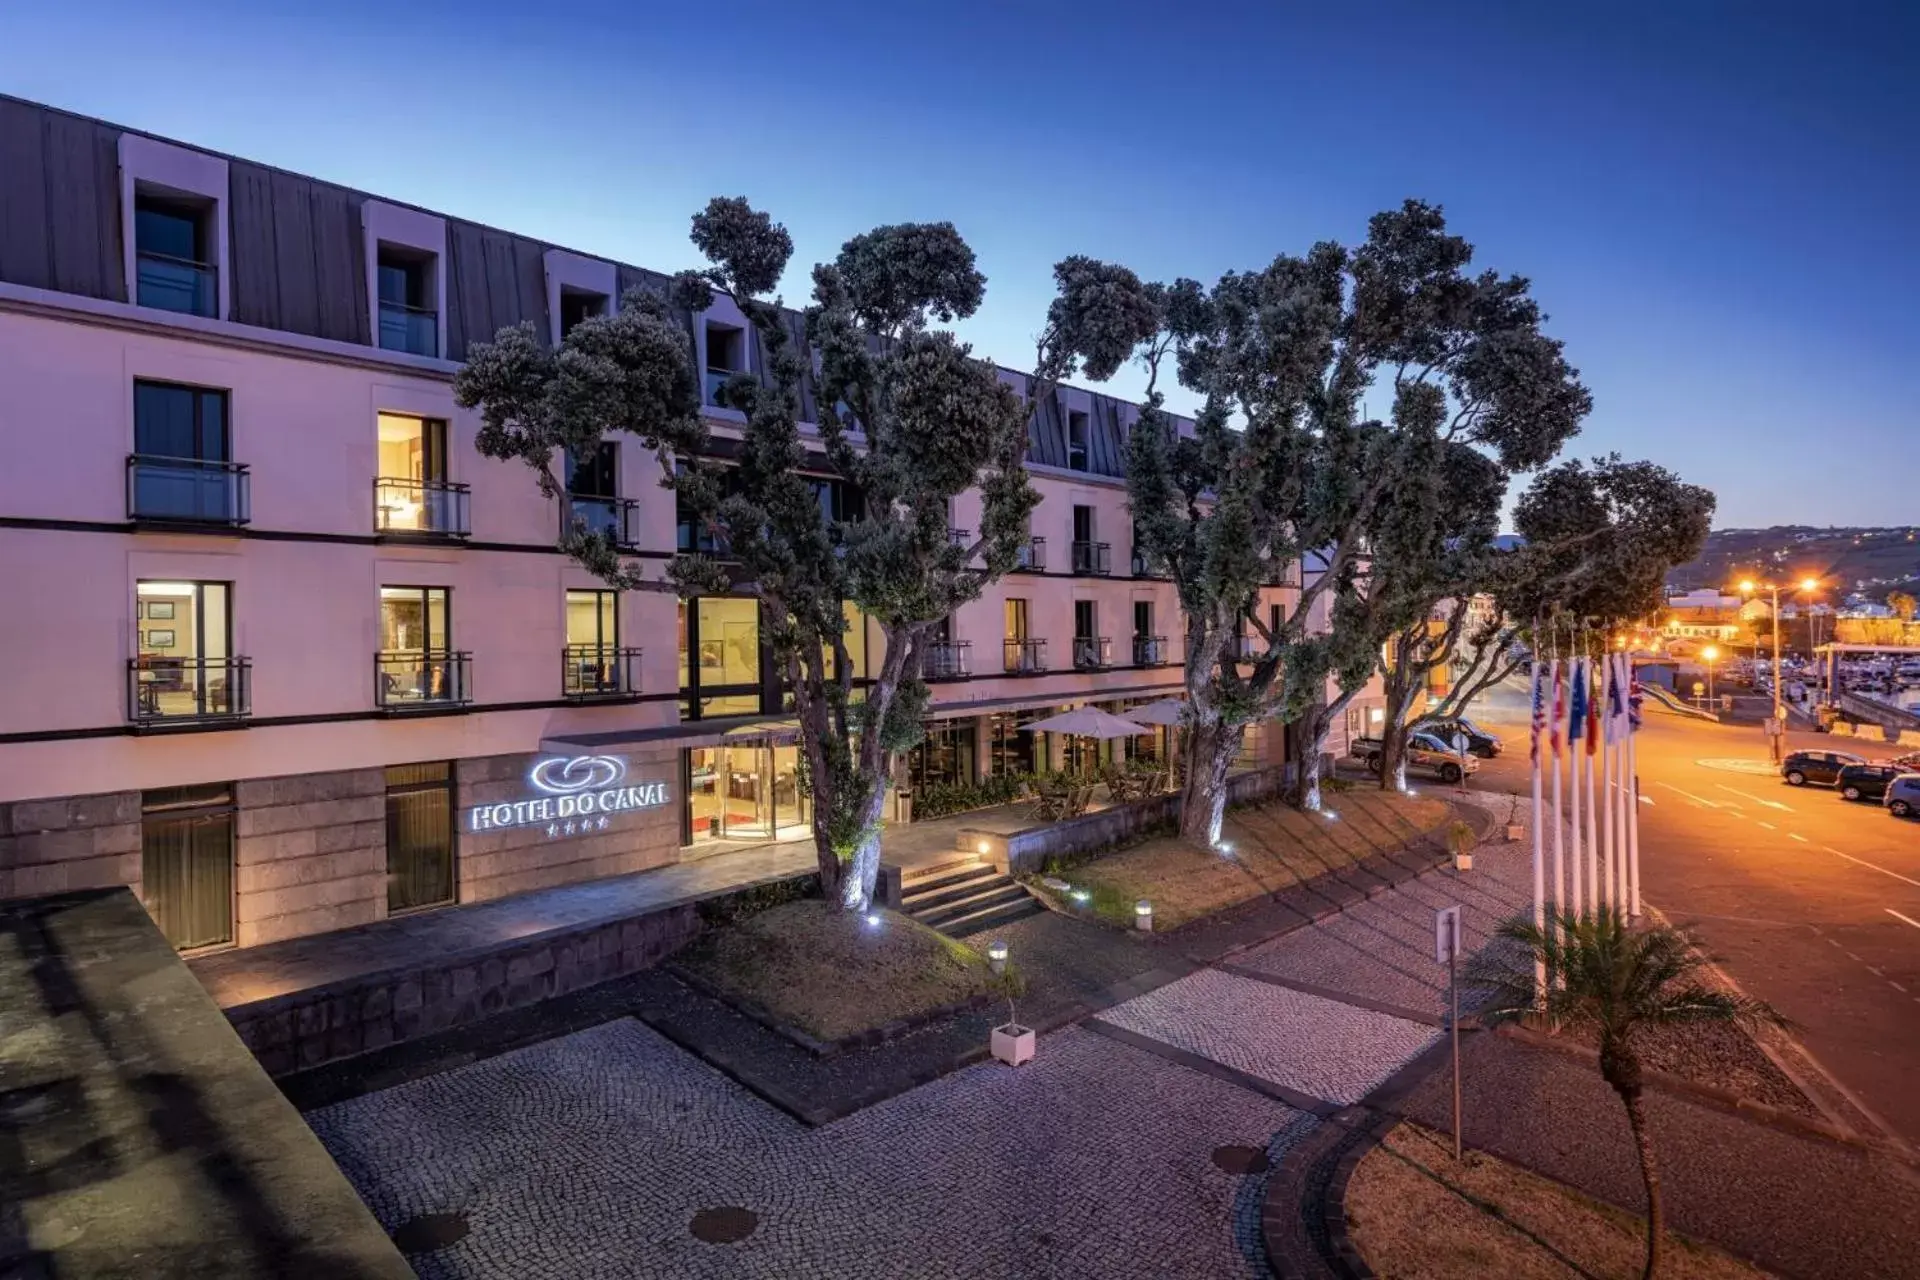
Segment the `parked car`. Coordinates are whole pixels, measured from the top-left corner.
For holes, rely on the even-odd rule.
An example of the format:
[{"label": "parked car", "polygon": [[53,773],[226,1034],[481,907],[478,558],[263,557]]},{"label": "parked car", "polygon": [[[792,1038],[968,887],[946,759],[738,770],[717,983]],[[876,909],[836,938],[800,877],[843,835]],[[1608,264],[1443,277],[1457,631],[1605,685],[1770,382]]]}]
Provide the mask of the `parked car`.
[{"label": "parked car", "polygon": [[1847,801],[1871,800],[1878,801],[1883,798],[1891,782],[1906,771],[1892,764],[1869,763],[1845,766],[1839,772],[1835,785],[1841,797]]},{"label": "parked car", "polygon": [[1810,750],[1790,753],[1781,764],[1782,777],[1788,785],[1798,786],[1813,784],[1830,785],[1836,782],[1841,770],[1847,766],[1869,763],[1862,757],[1847,752]]},{"label": "parked car", "polygon": [[1431,733],[1445,743],[1451,743],[1456,733],[1466,736],[1469,755],[1490,759],[1499,756],[1503,745],[1499,737],[1481,729],[1468,719],[1432,718],[1418,721],[1412,727],[1414,731]]},{"label": "parked car", "polygon": [[[1479,760],[1471,754],[1463,756],[1433,734],[1417,728],[1408,734],[1405,750],[1405,762],[1409,772],[1420,771],[1430,774],[1441,782],[1450,784],[1460,781],[1463,775],[1478,772]],[[1370,772],[1379,773],[1382,767],[1383,744],[1376,738],[1358,738],[1351,745],[1351,753],[1362,761]]]},{"label": "parked car", "polygon": [[1897,776],[1888,786],[1882,802],[1894,816],[1904,818],[1920,815],[1920,773],[1904,773]]},{"label": "parked car", "polygon": [[1911,751],[1894,756],[1884,763],[1899,766],[1902,771],[1920,772],[1920,751]]}]

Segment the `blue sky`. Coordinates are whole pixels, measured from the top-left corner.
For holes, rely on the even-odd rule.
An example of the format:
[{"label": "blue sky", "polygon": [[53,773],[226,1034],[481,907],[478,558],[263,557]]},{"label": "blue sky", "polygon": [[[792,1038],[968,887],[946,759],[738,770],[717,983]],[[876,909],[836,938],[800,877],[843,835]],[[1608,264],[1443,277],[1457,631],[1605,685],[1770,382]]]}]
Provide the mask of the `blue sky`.
[{"label": "blue sky", "polygon": [[[1920,430],[1908,385],[1920,347],[1920,258],[1913,235],[1920,198],[1920,5],[1691,1],[1573,6],[1530,3],[1000,4],[666,4],[418,0],[297,6],[193,0],[137,5],[0,1],[0,89],[663,270],[694,264],[686,220],[710,195],[744,193],[790,226],[799,249],[786,296],[800,302],[807,269],[854,233],[885,221],[949,218],[969,237],[990,279],[986,306],[961,329],[984,355],[1026,365],[1058,257],[1077,251],[1128,263],[1148,277],[1212,277],[1324,239],[1359,240],[1369,214],[1412,195],[1440,202],[1487,266],[1528,275],[1597,401],[1576,451],[1650,457],[1718,491],[1721,525],[1920,521]],[[1131,370],[1112,389],[1138,391]]]}]

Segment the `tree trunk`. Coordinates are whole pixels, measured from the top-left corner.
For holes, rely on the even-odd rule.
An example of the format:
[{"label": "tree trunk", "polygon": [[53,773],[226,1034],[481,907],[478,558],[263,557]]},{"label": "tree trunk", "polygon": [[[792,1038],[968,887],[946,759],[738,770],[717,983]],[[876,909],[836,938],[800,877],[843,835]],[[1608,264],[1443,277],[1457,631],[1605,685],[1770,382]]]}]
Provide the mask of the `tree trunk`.
[{"label": "tree trunk", "polygon": [[1626,1111],[1639,1159],[1647,1203],[1647,1234],[1643,1280],[1655,1280],[1660,1263],[1664,1232],[1664,1217],[1660,1191],[1660,1181],[1644,1110],[1640,1064],[1629,1046],[1602,1038],[1600,1063],[1603,1076],[1621,1098]]},{"label": "tree trunk", "polygon": [[845,867],[837,889],[839,901],[843,909],[856,912],[868,911],[873,902],[882,850],[882,815],[887,789],[883,778],[869,782],[867,794],[860,800],[863,819],[860,836]]},{"label": "tree trunk", "polygon": [[1244,728],[1216,722],[1209,724],[1194,723],[1186,735],[1186,775],[1181,804],[1180,835],[1188,841],[1205,848],[1214,848],[1219,842],[1226,804],[1225,782],[1228,771],[1238,751]]}]

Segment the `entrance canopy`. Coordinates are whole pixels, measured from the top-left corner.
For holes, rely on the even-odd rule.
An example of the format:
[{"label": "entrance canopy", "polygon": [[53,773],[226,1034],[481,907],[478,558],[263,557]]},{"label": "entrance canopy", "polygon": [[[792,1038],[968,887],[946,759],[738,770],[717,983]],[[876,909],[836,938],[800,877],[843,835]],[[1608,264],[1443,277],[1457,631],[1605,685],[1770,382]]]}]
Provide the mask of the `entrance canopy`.
[{"label": "entrance canopy", "polygon": [[1028,732],[1046,732],[1101,739],[1112,739],[1136,736],[1152,732],[1152,726],[1119,717],[1090,706],[1085,706],[1022,726]]}]

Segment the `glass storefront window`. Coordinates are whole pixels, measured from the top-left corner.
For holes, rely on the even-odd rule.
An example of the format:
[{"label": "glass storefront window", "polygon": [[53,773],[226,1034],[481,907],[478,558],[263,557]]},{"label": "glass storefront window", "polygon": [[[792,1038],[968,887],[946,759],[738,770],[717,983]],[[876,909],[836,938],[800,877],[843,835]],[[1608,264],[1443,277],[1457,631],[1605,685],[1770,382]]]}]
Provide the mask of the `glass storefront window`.
[{"label": "glass storefront window", "polygon": [[181,950],[193,950],[233,941],[234,844],[235,827],[232,787],[225,783],[149,791],[142,795],[142,899],[168,941]]},{"label": "glass storefront window", "polygon": [[698,667],[700,684],[704,687],[758,684],[760,679],[758,603],[750,598],[704,597],[696,600],[699,637]]},{"label": "glass storefront window", "polygon": [[435,763],[393,766],[386,769],[386,832],[389,911],[394,913],[451,902],[454,897],[454,835],[451,764]]},{"label": "glass storefront window", "polygon": [[688,770],[686,828],[689,844],[696,845],[722,840],[752,840],[791,837],[804,833],[810,818],[810,805],[802,783],[799,752],[795,745],[774,745],[764,742],[687,750],[686,759]]},{"label": "glass storefront window", "polygon": [[968,785],[976,781],[976,728],[971,720],[935,722],[928,727],[925,738],[910,751],[907,762],[910,785],[916,789],[932,785]]},{"label": "glass storefront window", "polygon": [[1037,772],[1036,735],[1024,731],[1019,727],[1039,717],[1040,712],[998,713],[989,717],[990,765],[993,776],[1005,776]]}]

